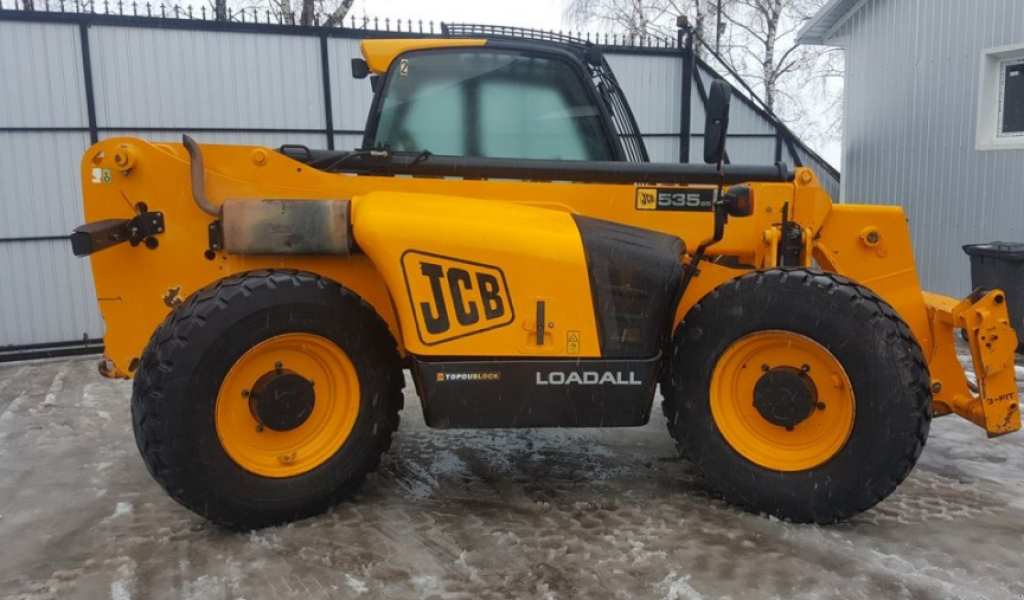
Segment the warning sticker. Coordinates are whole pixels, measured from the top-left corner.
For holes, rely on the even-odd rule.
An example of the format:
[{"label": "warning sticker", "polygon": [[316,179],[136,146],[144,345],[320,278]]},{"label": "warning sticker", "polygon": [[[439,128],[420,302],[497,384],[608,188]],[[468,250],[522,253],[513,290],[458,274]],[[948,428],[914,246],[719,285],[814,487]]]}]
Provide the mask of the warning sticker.
[{"label": "warning sticker", "polygon": [[572,330],[567,332],[567,338],[566,353],[572,355],[578,355],[580,352],[580,332],[577,330]]},{"label": "warning sticker", "polygon": [[107,184],[111,182],[111,170],[108,168],[92,168],[92,178],[91,183],[96,184],[102,183]]}]

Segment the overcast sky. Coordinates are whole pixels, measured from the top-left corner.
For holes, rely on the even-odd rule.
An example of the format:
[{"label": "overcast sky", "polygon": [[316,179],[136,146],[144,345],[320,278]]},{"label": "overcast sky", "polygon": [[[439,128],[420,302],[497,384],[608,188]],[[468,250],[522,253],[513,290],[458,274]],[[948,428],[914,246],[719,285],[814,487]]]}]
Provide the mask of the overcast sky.
[{"label": "overcast sky", "polygon": [[360,0],[356,0],[351,13],[357,16],[384,17],[418,20],[509,25],[547,29],[558,29],[563,27],[563,0]]}]

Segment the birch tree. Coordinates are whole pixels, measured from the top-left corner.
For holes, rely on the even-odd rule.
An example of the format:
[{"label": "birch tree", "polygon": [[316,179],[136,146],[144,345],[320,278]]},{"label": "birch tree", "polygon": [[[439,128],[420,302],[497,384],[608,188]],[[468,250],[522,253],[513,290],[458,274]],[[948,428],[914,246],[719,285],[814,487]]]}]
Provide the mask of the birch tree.
[{"label": "birch tree", "polygon": [[321,25],[328,27],[342,27],[344,19],[350,11],[356,0],[300,0],[298,24],[296,23],[295,7],[290,0],[267,0],[272,11],[280,15],[281,21],[286,24],[293,25],[297,24],[308,26],[317,25],[318,15],[328,15]]},{"label": "birch tree", "polygon": [[[716,48],[716,34],[722,34],[722,43],[717,52],[723,62],[738,73],[754,90],[772,112],[804,138],[819,141],[835,140],[841,135],[841,111],[842,51],[834,48],[796,46],[796,32],[828,0],[722,0],[720,4],[718,0],[564,0],[566,20],[578,26],[595,25],[614,32],[639,37],[675,38],[676,16],[687,15],[699,40],[695,46],[699,57],[709,60],[713,68],[724,74],[726,69],[715,60],[707,50]],[[716,31],[720,5],[724,31]]]},{"label": "birch tree", "polygon": [[[673,40],[676,36],[676,19],[683,14],[689,18],[696,35],[704,39],[714,39],[713,24],[719,0],[568,0],[565,5],[565,17],[571,23],[577,26],[597,25],[616,33],[620,33],[639,39],[648,39],[652,38]],[[697,47],[698,56],[703,54],[703,48]],[[724,5],[734,0],[722,0]]]},{"label": "birch tree", "polygon": [[355,0],[341,0],[338,4],[337,8],[333,11],[325,22],[325,26],[332,27],[342,26],[344,19],[352,8]]},{"label": "birch tree", "polygon": [[841,50],[828,47],[796,45],[796,33],[828,0],[732,0],[729,11],[722,16],[728,24],[722,58],[754,87],[770,111],[780,117],[800,136],[819,140],[836,139],[841,133],[841,82],[843,65]]}]

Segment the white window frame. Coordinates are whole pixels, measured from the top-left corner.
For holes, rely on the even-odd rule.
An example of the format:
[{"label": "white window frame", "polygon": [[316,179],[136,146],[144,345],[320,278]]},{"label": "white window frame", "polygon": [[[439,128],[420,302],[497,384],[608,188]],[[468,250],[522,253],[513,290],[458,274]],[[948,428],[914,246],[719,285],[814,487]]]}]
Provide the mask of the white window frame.
[{"label": "white window frame", "polygon": [[1002,133],[999,129],[1002,122],[1005,67],[1012,64],[1024,63],[1024,44],[985,49],[982,54],[979,87],[976,144],[976,150],[1003,150],[1024,149],[1024,133]]}]

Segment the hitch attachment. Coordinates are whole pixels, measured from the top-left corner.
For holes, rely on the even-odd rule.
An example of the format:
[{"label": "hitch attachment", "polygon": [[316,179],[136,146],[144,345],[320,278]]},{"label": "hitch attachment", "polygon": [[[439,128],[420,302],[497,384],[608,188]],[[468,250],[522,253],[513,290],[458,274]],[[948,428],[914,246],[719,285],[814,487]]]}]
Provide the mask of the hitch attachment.
[{"label": "hitch attachment", "polygon": [[128,241],[133,248],[143,242],[150,249],[154,249],[160,244],[154,236],[165,231],[164,216],[162,212],[146,212],[145,207],[140,204],[138,213],[133,219],[108,219],[85,224],[76,228],[70,237],[73,253],[78,257],[87,256]]},{"label": "hitch attachment", "polygon": [[[940,416],[952,412],[967,419],[985,429],[990,438],[1017,431],[1022,427],[1015,371],[1015,351],[1017,347],[1017,336],[1010,324],[1004,291],[994,290],[985,294],[976,291],[961,301],[935,294],[925,293],[924,297],[932,327],[934,344],[931,362],[929,366],[932,376],[932,389],[935,415]],[[970,347],[977,382],[974,386],[968,381],[956,353],[953,328],[963,329]]]}]

